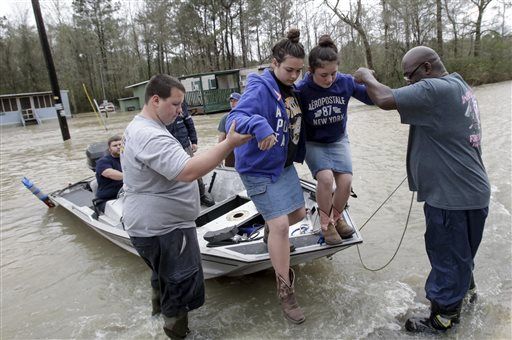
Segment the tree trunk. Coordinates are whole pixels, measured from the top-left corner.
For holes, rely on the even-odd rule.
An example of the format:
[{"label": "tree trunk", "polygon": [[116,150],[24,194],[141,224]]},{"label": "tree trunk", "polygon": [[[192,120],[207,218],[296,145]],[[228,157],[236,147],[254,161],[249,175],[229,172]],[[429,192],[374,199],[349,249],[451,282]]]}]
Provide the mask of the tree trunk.
[{"label": "tree trunk", "polygon": [[247,49],[245,31],[244,13],[243,10],[243,0],[239,0],[239,11],[240,39],[241,43],[242,59],[242,65],[244,68],[247,67]]},{"label": "tree trunk", "polygon": [[389,12],[387,6],[387,0],[383,0],[381,1],[382,9],[382,13],[384,28],[384,64],[386,79],[387,79],[390,73],[390,67],[393,65],[389,62],[390,58],[389,29]]},{"label": "tree trunk", "polygon": [[364,30],[363,30],[361,26],[359,30],[356,29],[358,32],[363,42],[365,50],[366,62],[368,68],[370,69],[374,69],[373,60],[370,43],[369,42],[366,34]]},{"label": "tree trunk", "polygon": [[366,32],[360,23],[361,18],[362,10],[361,0],[357,1],[356,17],[353,19],[344,13],[341,12],[337,7],[338,2],[335,7],[333,6],[325,0],[324,3],[333,11],[336,16],[348,25],[356,30],[362,39],[365,50],[366,62],[366,66],[371,69],[374,67],[371,49]]},{"label": "tree trunk", "polygon": [[436,18],[437,38],[437,52],[438,54],[442,59],[443,55],[443,36],[442,15],[442,5],[441,0],[436,0]]},{"label": "tree trunk", "polygon": [[261,48],[259,32],[259,25],[256,29],[256,37],[257,47],[258,59],[258,63],[261,64],[263,59],[262,57]]},{"label": "tree trunk", "polygon": [[448,0],[445,0],[444,5],[445,3],[445,9],[447,17],[450,22],[451,23],[454,37],[453,40],[453,47],[454,57],[457,58],[458,56],[458,30],[456,21],[454,19],[450,13],[450,12],[448,4]]},{"label": "tree trunk", "polygon": [[481,45],[480,47],[481,38],[481,29],[483,14],[485,10],[488,5],[492,0],[471,0],[476,6],[477,4],[478,12],[478,17],[476,23],[475,30],[474,51],[474,57],[478,57],[480,54]]},{"label": "tree trunk", "polygon": [[146,55],[147,71],[147,79],[148,79],[152,76],[151,65],[151,58],[150,45],[149,41],[145,40],[145,51]]}]

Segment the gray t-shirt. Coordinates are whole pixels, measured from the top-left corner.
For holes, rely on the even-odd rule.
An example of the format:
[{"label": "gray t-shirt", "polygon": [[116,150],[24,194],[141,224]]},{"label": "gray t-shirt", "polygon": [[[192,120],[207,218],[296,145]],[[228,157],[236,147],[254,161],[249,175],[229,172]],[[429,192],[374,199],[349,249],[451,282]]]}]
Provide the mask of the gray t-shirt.
[{"label": "gray t-shirt", "polygon": [[443,77],[424,79],[412,85],[393,90],[393,94],[398,108],[402,123],[410,125],[407,155],[407,170],[410,190],[418,192],[418,201],[423,201],[434,207],[450,210],[468,210],[488,207],[490,196],[490,184],[481,157],[481,131],[479,111],[476,99],[471,89],[457,72]]},{"label": "gray t-shirt", "polygon": [[136,115],[125,131],[123,139],[123,149],[121,156],[125,194],[123,209],[123,222],[128,235],[138,237],[148,237],[165,234],[177,228],[186,228],[195,227],[195,221],[200,211],[198,186],[196,180],[189,183],[175,180],[176,176],[183,170],[190,157],[183,149],[181,145],[168,131],[165,126],[155,121]]},{"label": "gray t-shirt", "polygon": [[226,133],[226,129],[225,124],[226,124],[227,116],[230,114],[228,113],[227,113],[223,115],[220,120],[219,123],[217,130],[222,133]]}]

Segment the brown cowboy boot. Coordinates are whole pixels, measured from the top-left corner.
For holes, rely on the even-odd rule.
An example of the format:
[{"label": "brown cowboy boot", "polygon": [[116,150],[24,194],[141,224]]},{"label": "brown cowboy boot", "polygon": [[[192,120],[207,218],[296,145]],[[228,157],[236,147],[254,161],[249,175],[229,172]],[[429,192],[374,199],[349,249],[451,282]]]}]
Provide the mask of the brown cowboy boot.
[{"label": "brown cowboy boot", "polygon": [[293,323],[298,324],[304,322],[305,318],[304,314],[299,305],[296,299],[294,290],[295,276],[294,272],[290,267],[289,271],[290,285],[287,284],[285,279],[276,273],[277,290],[277,294],[280,301],[281,307],[286,318]]},{"label": "brown cowboy boot", "polygon": [[341,237],[342,239],[346,239],[351,238],[355,231],[345,220],[341,214],[340,218],[336,221],[335,228],[337,232]]},{"label": "brown cowboy boot", "polygon": [[330,222],[327,226],[327,230],[322,229],[321,231],[324,238],[326,244],[329,245],[337,245],[342,243],[343,241],[336,229],[334,225]]},{"label": "brown cowboy boot", "polygon": [[352,236],[355,232],[354,228],[347,223],[344,218],[343,215],[342,210],[341,212],[333,206],[332,207],[332,208],[338,216],[338,218],[336,222],[335,223],[335,228],[337,232],[341,237],[343,239],[347,239],[352,237]]},{"label": "brown cowboy boot", "polygon": [[[321,226],[321,232],[327,245],[337,245],[343,242],[342,238],[340,236],[336,230],[334,225],[330,222],[329,222],[325,228]],[[319,212],[325,216],[323,217],[327,217],[330,218],[329,215],[319,208]],[[321,222],[322,220],[322,216],[320,215],[320,216]]]}]

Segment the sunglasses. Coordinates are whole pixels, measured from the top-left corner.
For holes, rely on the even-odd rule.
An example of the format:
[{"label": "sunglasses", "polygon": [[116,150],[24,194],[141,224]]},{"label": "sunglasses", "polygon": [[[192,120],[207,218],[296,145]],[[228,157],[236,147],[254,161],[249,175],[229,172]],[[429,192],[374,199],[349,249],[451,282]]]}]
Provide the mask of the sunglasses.
[{"label": "sunglasses", "polygon": [[423,62],[419,64],[410,74],[404,73],[404,77],[403,77],[405,81],[410,82],[413,76],[418,69],[426,63],[427,62]]}]

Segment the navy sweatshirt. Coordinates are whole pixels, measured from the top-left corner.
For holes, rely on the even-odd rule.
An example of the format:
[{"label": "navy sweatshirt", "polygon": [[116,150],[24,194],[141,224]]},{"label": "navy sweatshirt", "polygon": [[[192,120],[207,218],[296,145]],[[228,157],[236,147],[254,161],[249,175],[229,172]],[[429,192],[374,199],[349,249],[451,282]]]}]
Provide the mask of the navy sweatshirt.
[{"label": "navy sweatshirt", "polygon": [[338,73],[335,82],[328,88],[323,88],[314,83],[311,73],[307,73],[298,86],[300,102],[305,124],[305,130],[306,140],[321,143],[331,143],[339,140],[345,135],[347,120],[347,108],[350,97],[353,97],[366,104],[373,105],[373,103],[367,94],[365,86],[355,83],[354,78],[350,75]]},{"label": "navy sweatshirt", "polygon": [[184,101],[182,105],[182,113],[176,118],[174,122],[166,126],[167,130],[179,141],[184,148],[186,148],[192,144],[197,144],[198,140],[196,131],[194,123],[191,116],[188,111],[188,104]]}]

